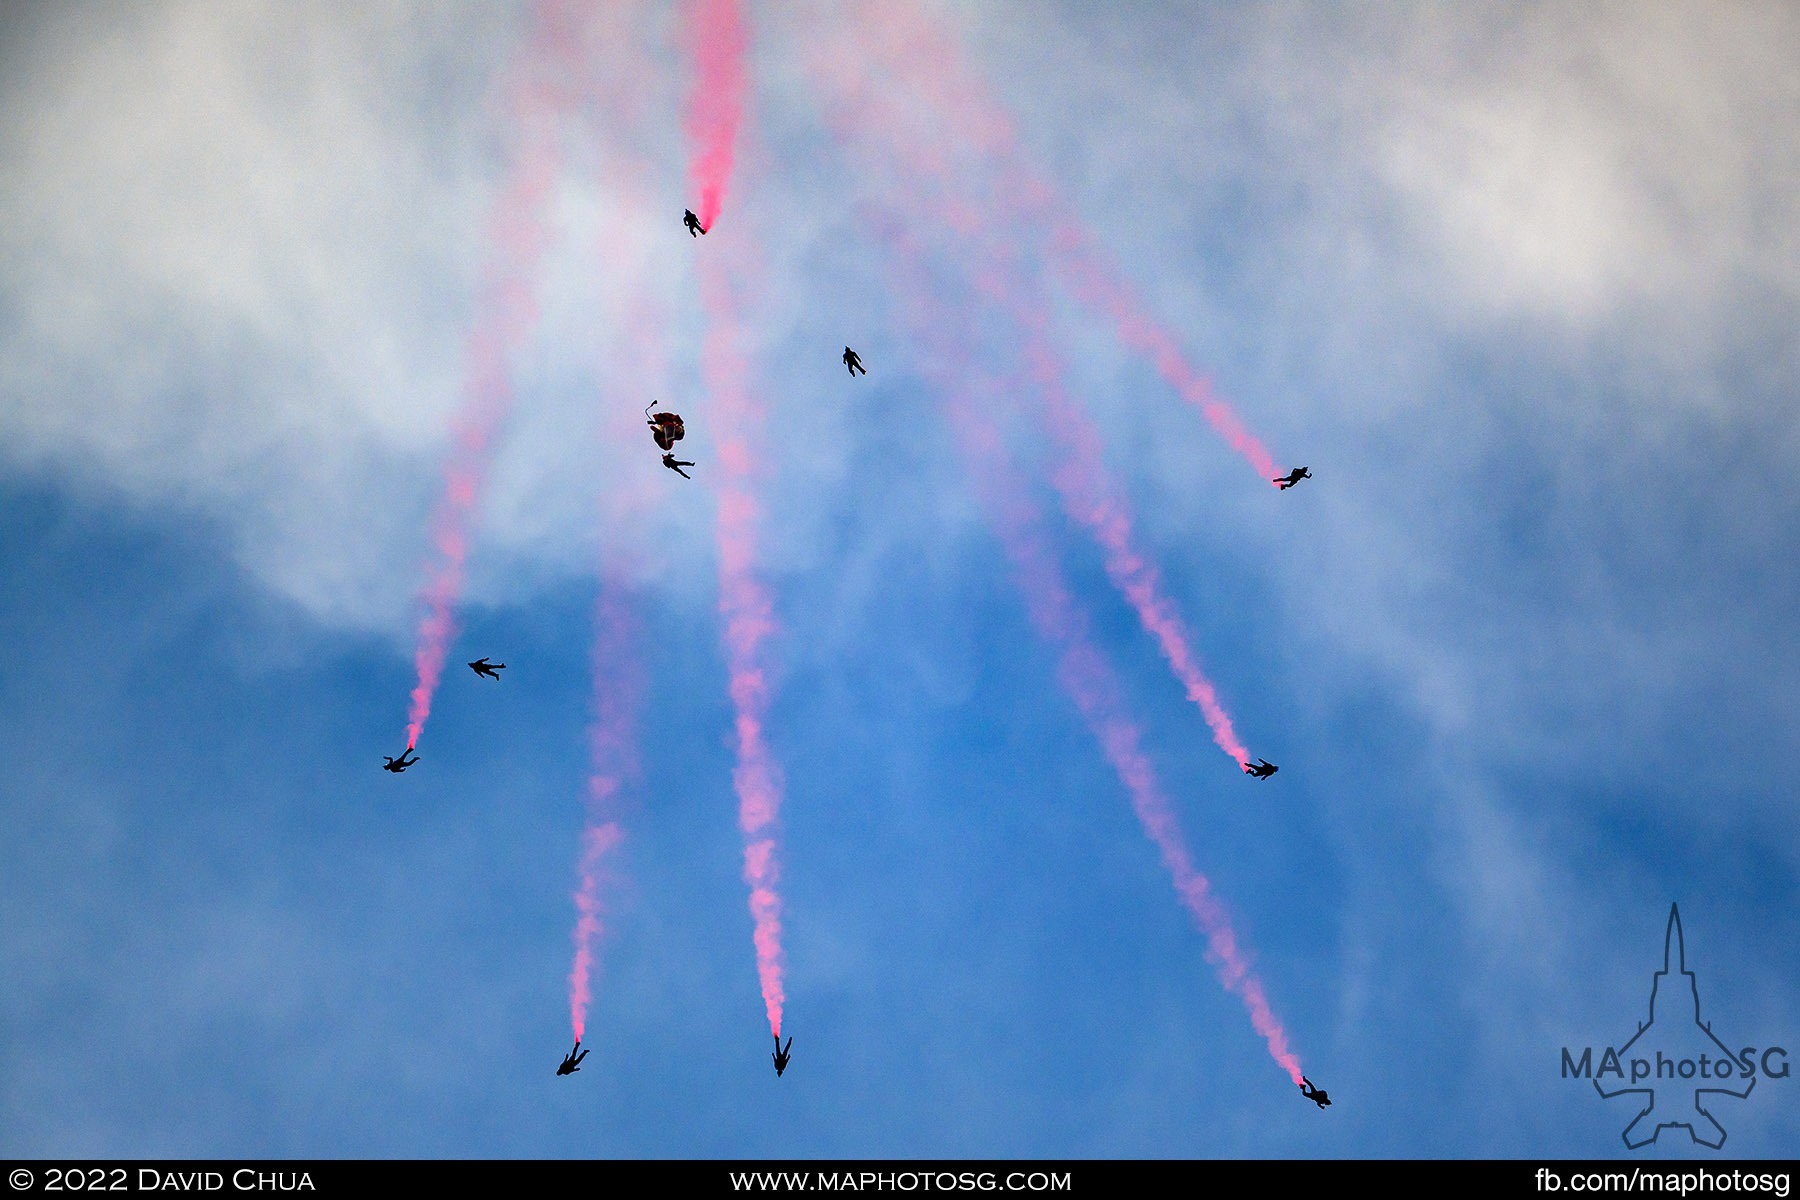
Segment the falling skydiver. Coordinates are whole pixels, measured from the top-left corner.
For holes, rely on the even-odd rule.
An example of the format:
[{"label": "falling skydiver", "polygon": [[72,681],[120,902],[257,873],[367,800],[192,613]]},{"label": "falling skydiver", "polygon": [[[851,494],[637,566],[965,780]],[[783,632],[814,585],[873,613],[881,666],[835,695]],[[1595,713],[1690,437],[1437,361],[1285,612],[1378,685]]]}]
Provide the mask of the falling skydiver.
[{"label": "falling skydiver", "polygon": [[843,354],[842,361],[853,378],[859,371],[866,376],[868,372],[863,366],[859,356],[853,349],[846,347]]},{"label": "falling skydiver", "polygon": [[572,1050],[565,1057],[555,1073],[559,1076],[571,1074],[580,1070],[579,1063],[586,1057],[588,1052],[580,1049],[580,1039],[576,1039]]},{"label": "falling skydiver", "polygon": [[1326,1091],[1314,1087],[1304,1075],[1300,1086],[1303,1094],[1307,1099],[1311,1100],[1321,1109],[1329,1106],[1331,1102]]},{"label": "falling skydiver", "polygon": [[486,656],[467,664],[477,675],[489,677],[497,680],[501,677],[497,674],[498,670],[504,669],[506,664],[491,664]]},{"label": "falling skydiver", "polygon": [[692,210],[684,210],[684,226],[689,229],[691,237],[696,237],[707,232],[701,225],[697,216]]},{"label": "falling skydiver", "polygon": [[1258,765],[1243,764],[1244,772],[1258,779],[1265,779],[1277,772],[1279,768],[1263,759],[1259,759]]},{"label": "falling skydiver", "polygon": [[[384,755],[384,770],[396,773],[402,773],[410,766],[415,764],[418,760],[418,756],[413,753],[413,749],[409,745],[398,759]],[[414,756],[410,759],[406,756],[410,754]]]},{"label": "falling skydiver", "polygon": [[666,467],[675,471],[684,478],[691,478],[685,471],[681,470],[682,467],[695,465],[692,461],[677,460],[672,453],[665,453],[662,457],[662,464]]},{"label": "falling skydiver", "polygon": [[772,1056],[776,1073],[780,1078],[788,1063],[792,1039],[790,1035],[786,1048],[782,1044],[778,1032],[774,1037],[776,1049]]},{"label": "falling skydiver", "polygon": [[1292,469],[1287,476],[1276,478],[1272,480],[1281,490],[1285,490],[1293,486],[1302,479],[1311,477],[1309,469],[1303,466]]}]

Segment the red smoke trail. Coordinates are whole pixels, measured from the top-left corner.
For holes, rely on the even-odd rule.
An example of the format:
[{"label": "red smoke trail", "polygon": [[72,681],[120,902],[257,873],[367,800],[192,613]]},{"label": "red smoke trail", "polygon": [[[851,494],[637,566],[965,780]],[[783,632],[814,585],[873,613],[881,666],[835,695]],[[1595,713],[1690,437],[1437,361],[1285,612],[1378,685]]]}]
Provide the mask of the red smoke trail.
[{"label": "red smoke trail", "polygon": [[[589,730],[590,766],[575,904],[574,957],[568,981],[572,1029],[578,1043],[584,1036],[600,942],[607,932],[605,900],[616,884],[615,854],[625,840],[622,797],[639,780],[638,722],[645,686],[640,627],[626,598],[626,582],[638,564],[633,552],[614,550],[615,561],[601,566],[591,663],[594,710]],[[642,122],[653,86],[637,34],[648,17],[643,3],[618,0],[588,12],[588,106],[601,116],[587,131],[603,148],[608,186],[625,212],[644,212],[651,191],[648,165],[633,153],[631,135]],[[626,285],[636,293],[600,374],[612,380],[630,380],[632,400],[606,394],[600,402],[598,437],[605,441],[639,446],[644,433],[638,401],[668,394],[667,324],[639,278]],[[600,495],[597,514],[602,528],[643,531],[648,527],[652,498],[645,485],[652,467],[612,482]],[[621,224],[609,216],[597,224],[597,269],[629,269],[641,252]]]},{"label": "red smoke trail", "polygon": [[[1089,530],[1104,552],[1109,578],[1130,603],[1189,697],[1201,710],[1217,744],[1242,767],[1251,760],[1211,682],[1202,671],[1181,618],[1163,589],[1160,570],[1135,546],[1130,508],[1105,469],[1098,428],[1066,391],[1063,366],[1050,344],[1043,295],[1019,266],[1013,244],[982,225],[975,203],[934,193],[921,183],[948,171],[935,144],[921,146],[907,136],[914,126],[886,95],[869,86],[867,75],[856,71],[837,81],[844,102],[831,105],[827,117],[841,143],[849,143],[859,131],[879,136],[903,165],[896,182],[910,212],[929,211],[962,237],[958,261],[983,263],[975,274],[984,294],[1000,303],[1022,333],[1033,387],[1020,389],[1039,401],[1064,460],[1052,476],[1069,517]],[[1001,118],[995,118],[969,134],[984,149],[1006,143],[1010,136]],[[827,60],[814,64],[821,75],[839,76],[841,67]]]},{"label": "red smoke trail", "polygon": [[[571,1023],[576,1043],[584,1039],[587,1013],[591,1000],[590,977],[594,961],[595,944],[604,930],[600,897],[608,858],[623,840],[623,832],[617,822],[608,821],[585,828],[583,836],[583,852],[579,868],[579,884],[573,897],[579,915],[573,936],[575,955],[569,978]],[[616,782],[596,775],[590,781],[590,803],[600,803],[600,786]]]},{"label": "red smoke trail", "polygon": [[[747,246],[741,237],[732,247],[702,248],[698,269],[701,304],[707,320],[701,351],[701,372],[713,405],[718,506],[715,535],[720,561],[720,613],[724,620],[729,689],[735,712],[736,763],[733,775],[745,848],[744,864],[760,983],[771,1031],[779,1037],[785,1004],[777,825],[784,781],[764,736],[770,697],[765,643],[776,630],[772,602],[755,572],[760,510],[754,484],[765,412],[746,384],[748,369],[740,348],[741,325],[728,266],[719,256]],[[690,175],[700,194],[701,227],[711,229],[730,178],[746,94],[744,63],[747,39],[736,0],[696,0],[689,9],[688,37],[695,64],[695,81],[685,124],[691,148]]]},{"label": "red smoke trail", "polygon": [[1238,940],[1227,913],[1212,893],[1209,881],[1192,863],[1177,817],[1141,747],[1141,731],[1124,712],[1118,683],[1109,665],[1088,640],[1086,617],[1076,606],[1034,521],[1018,502],[1003,501],[998,525],[1023,590],[1034,627],[1059,650],[1058,680],[1074,701],[1129,795],[1140,824],[1156,845],[1177,893],[1208,941],[1208,956],[1227,991],[1239,997],[1274,1060],[1286,1070],[1296,1085],[1302,1081],[1301,1067]]},{"label": "red smoke trail", "polygon": [[[638,778],[637,721],[644,689],[640,629],[622,595],[631,563],[627,560],[603,576],[595,608],[595,638],[591,658],[594,716],[590,729],[590,771],[578,887],[573,897],[579,918],[573,934],[575,956],[569,979],[571,1020],[577,1042],[583,1037],[598,943],[605,931],[603,899],[617,881],[611,869],[614,852],[623,841],[620,794]],[[622,374],[636,381],[648,394],[667,392],[667,371],[663,353],[664,323],[654,319],[648,303],[634,304]],[[621,481],[601,496],[601,522],[616,528],[644,529],[648,518],[649,495]],[[643,433],[638,413],[622,403],[608,403],[600,432],[603,438],[635,441]]]},{"label": "red smoke trail", "polygon": [[577,1042],[584,1036],[596,944],[604,931],[603,889],[611,882],[611,857],[625,837],[619,819],[619,793],[637,777],[636,720],[643,684],[635,648],[639,637],[630,611],[618,594],[621,588],[603,579],[595,610],[596,638],[591,656],[596,713],[590,729],[591,770],[588,781],[587,816],[577,890],[573,896],[579,918],[573,934],[575,956],[569,979],[571,1022]]},{"label": "red smoke trail", "polygon": [[[513,116],[523,129],[517,164],[488,221],[489,257],[483,268],[476,320],[465,351],[468,395],[452,423],[454,441],[442,493],[432,520],[433,559],[421,597],[426,610],[418,627],[415,655],[417,681],[409,701],[407,746],[414,749],[426,722],[455,630],[454,608],[464,585],[469,526],[484,484],[492,441],[514,404],[507,362],[528,339],[539,315],[532,285],[549,237],[546,208],[561,160],[555,134],[562,97],[527,72],[511,92]],[[542,60],[566,60],[567,30],[565,13],[547,8],[540,10],[540,25],[527,49],[527,67]]]},{"label": "red smoke trail", "polygon": [[1215,396],[1210,381],[1198,373],[1185,359],[1172,334],[1146,314],[1126,284],[1102,267],[1098,255],[1087,238],[1071,222],[1060,225],[1051,243],[1057,263],[1079,298],[1111,315],[1122,342],[1144,354],[1183,399],[1194,405],[1227,443],[1275,487],[1275,478],[1282,473],[1263,444],[1248,430],[1233,409]]},{"label": "red smoke trail", "polygon": [[1135,546],[1130,509],[1114,484],[1107,478],[1102,461],[1098,432],[1065,392],[1060,364],[1038,330],[1034,328],[1024,350],[1035,388],[1024,388],[1039,400],[1066,458],[1051,476],[1068,515],[1087,528],[1103,550],[1108,577],[1131,604],[1145,630],[1155,638],[1164,657],[1192,703],[1198,704],[1218,746],[1244,767],[1251,757],[1237,736],[1213,685],[1197,663],[1185,626],[1162,586],[1161,571]]},{"label": "red smoke trail", "polygon": [[685,123],[691,150],[689,171],[691,182],[699,194],[698,218],[703,231],[711,229],[721,209],[733,165],[737,133],[742,116],[746,86],[745,59],[748,39],[737,0],[692,0],[687,29],[696,74]]},{"label": "red smoke trail", "polygon": [[915,245],[905,238],[895,238],[896,255],[905,278],[899,291],[912,302],[915,327],[930,345],[928,368],[941,394],[970,475],[985,500],[1025,597],[1032,625],[1058,652],[1058,681],[1072,699],[1128,793],[1141,826],[1156,845],[1178,895],[1207,941],[1207,956],[1227,991],[1239,998],[1272,1057],[1298,1086],[1303,1070],[1222,905],[1213,894],[1209,880],[1193,865],[1178,819],[1142,749],[1140,731],[1125,710],[1121,688],[1108,662],[1092,644],[1087,616],[1068,589],[1042,530],[1042,520],[1009,456],[988,397],[969,387],[969,379],[980,379],[992,393],[1011,391],[985,375],[968,349],[929,320],[933,308]]},{"label": "red smoke trail", "polygon": [[1161,570],[1134,544],[1132,512],[1120,489],[1105,470],[1100,432],[1066,390],[1064,365],[1051,345],[1040,301],[1016,271],[1008,271],[1012,256],[999,248],[979,277],[983,290],[1002,303],[1024,334],[1024,354],[1032,386],[1019,390],[1037,401],[1064,459],[1051,474],[1066,513],[1089,531],[1104,552],[1107,576],[1135,610],[1144,629],[1154,637],[1167,663],[1191,702],[1199,707],[1217,744],[1243,768],[1251,756],[1236,734],[1214,686],[1199,666],[1185,625],[1163,588]]},{"label": "red smoke trail", "polygon": [[701,373],[711,399],[717,461],[718,512],[715,533],[720,562],[720,613],[723,618],[730,695],[734,706],[736,764],[732,776],[739,803],[739,825],[745,841],[744,880],[748,885],[759,979],[772,1033],[780,1034],[785,999],[777,825],[784,781],[764,735],[771,694],[766,642],[778,631],[769,594],[756,575],[760,508],[756,492],[756,463],[760,461],[765,411],[746,385],[748,369],[742,353],[739,308],[725,264],[717,260],[722,247],[702,256],[698,266],[701,302],[708,321],[701,348]]},{"label": "red smoke trail", "polygon": [[[1078,299],[1110,316],[1122,343],[1148,358],[1157,371],[1272,486],[1280,471],[1264,445],[1185,358],[1174,335],[1148,312],[1119,272],[1107,264],[1094,239],[1043,178],[1028,167],[1009,118],[965,62],[960,45],[931,26],[910,5],[882,4],[857,9],[857,19],[850,22],[852,47],[819,47],[814,62],[820,76],[852,95],[854,106],[888,115],[879,125],[896,137],[893,146],[911,172],[943,176],[952,160],[970,163],[970,178],[944,180],[946,185],[961,183],[969,194],[960,199],[966,221],[984,223],[987,241],[1050,230],[1043,249]],[[984,189],[973,176],[976,172],[992,173]],[[910,141],[892,131],[914,131]],[[885,86],[877,92],[870,82],[878,78]],[[920,107],[937,118],[926,122]]]}]

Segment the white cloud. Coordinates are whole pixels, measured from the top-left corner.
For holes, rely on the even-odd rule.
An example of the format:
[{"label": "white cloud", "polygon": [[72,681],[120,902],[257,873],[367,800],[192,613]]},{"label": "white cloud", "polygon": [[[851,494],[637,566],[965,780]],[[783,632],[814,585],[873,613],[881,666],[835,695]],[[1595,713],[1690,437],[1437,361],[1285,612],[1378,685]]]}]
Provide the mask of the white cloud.
[{"label": "white cloud", "polygon": [[491,61],[509,37],[497,16],[380,8],[329,16],[322,11],[187,3],[154,9],[49,9],[31,23],[0,111],[0,245],[6,319],[0,326],[0,427],[13,460],[73,475],[153,505],[172,505],[218,518],[264,578],[317,609],[359,621],[395,601],[371,572],[417,517],[407,471],[431,470],[461,386],[460,334],[481,249],[475,236],[490,174],[480,115]]},{"label": "white cloud", "polygon": [[1401,70],[1388,73],[1368,136],[1374,165],[1440,258],[1444,278],[1478,319],[1496,320],[1519,314],[1562,321],[1579,329],[1672,307],[1716,337],[1712,322],[1750,279],[1790,291],[1800,276],[1792,230],[1799,213],[1800,152],[1780,130],[1800,99],[1800,83],[1788,67],[1800,30],[1792,11],[1775,6],[1609,6],[1512,8],[1469,26],[1444,9],[1428,9],[1397,29]]}]

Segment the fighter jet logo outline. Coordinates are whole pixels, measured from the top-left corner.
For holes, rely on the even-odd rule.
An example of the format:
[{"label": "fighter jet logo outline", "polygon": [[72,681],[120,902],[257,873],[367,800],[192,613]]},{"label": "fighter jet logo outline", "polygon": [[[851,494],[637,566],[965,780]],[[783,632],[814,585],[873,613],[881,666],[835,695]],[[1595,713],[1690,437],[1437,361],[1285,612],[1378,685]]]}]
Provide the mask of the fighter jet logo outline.
[{"label": "fighter jet logo outline", "polygon": [[[1757,1082],[1753,1073],[1741,1092],[1722,1085],[1716,1076],[1704,1087],[1697,1078],[1678,1079],[1672,1065],[1668,1076],[1661,1075],[1661,1066],[1671,1062],[1658,1051],[1658,1079],[1664,1079],[1665,1093],[1692,1099],[1692,1113],[1681,1107],[1657,1113],[1658,1087],[1624,1086],[1609,1092],[1602,1086],[1598,1073],[1592,1080],[1597,1093],[1606,1100],[1626,1095],[1642,1096],[1643,1105],[1620,1135],[1629,1149],[1638,1149],[1656,1142],[1664,1129],[1685,1128],[1694,1142],[1716,1150],[1723,1146],[1727,1133],[1707,1105],[1706,1096],[1717,1095],[1746,1099]],[[1666,932],[1663,968],[1653,976],[1649,1021],[1639,1023],[1637,1031],[1612,1057],[1613,1061],[1628,1059],[1628,1053],[1658,1022],[1658,998],[1665,998],[1680,1006],[1679,990],[1673,995],[1664,988],[1676,976],[1685,982],[1685,993],[1692,1001],[1693,1023],[1726,1061],[1736,1063],[1739,1059],[1714,1033],[1710,1023],[1701,1019],[1696,976],[1686,967],[1684,939],[1677,906],[1672,904]],[[1665,1026],[1671,1016],[1665,1008]]]}]

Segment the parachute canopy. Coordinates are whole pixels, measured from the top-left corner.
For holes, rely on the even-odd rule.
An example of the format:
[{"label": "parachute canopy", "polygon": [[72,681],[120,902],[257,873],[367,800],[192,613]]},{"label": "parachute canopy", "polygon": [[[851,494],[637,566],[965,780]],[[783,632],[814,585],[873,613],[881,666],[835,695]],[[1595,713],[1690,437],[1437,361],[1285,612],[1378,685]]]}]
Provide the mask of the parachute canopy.
[{"label": "parachute canopy", "polygon": [[672,449],[673,443],[684,438],[685,430],[682,418],[677,414],[669,412],[657,412],[649,421],[653,437],[658,447],[666,451]]}]

